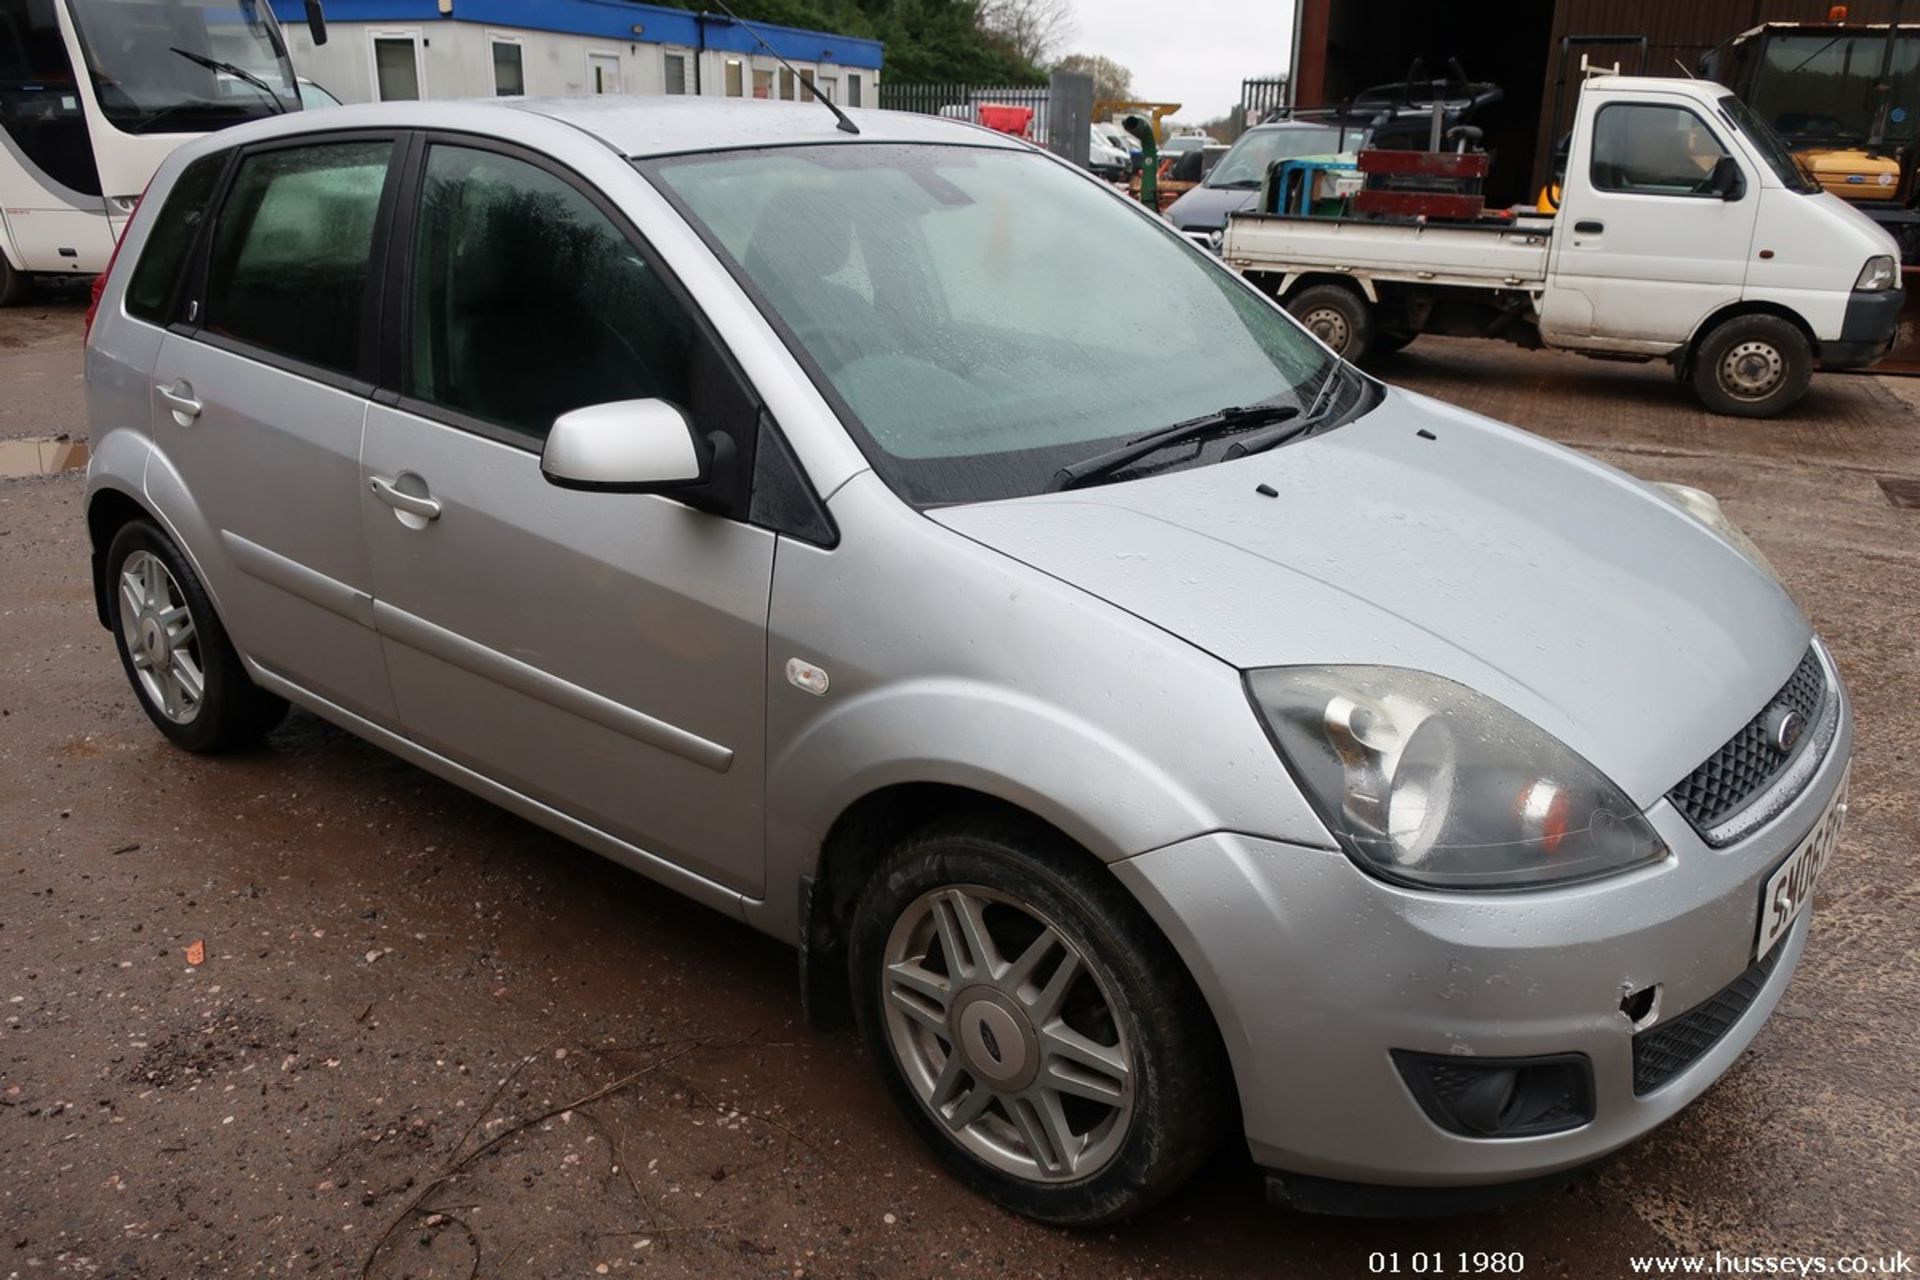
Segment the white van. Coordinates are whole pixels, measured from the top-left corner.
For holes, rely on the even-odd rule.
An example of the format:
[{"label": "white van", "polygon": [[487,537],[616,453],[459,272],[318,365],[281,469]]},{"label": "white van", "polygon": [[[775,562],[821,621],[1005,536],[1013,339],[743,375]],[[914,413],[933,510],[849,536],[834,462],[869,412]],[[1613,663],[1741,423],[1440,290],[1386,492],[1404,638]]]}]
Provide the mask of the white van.
[{"label": "white van", "polygon": [[1808,178],[1773,131],[1725,88],[1706,81],[1601,76],[1583,85],[1558,214],[1465,222],[1389,221],[1243,213],[1229,219],[1222,257],[1275,294],[1328,345],[1350,359],[1402,346],[1421,333],[1493,337],[1619,359],[1670,361],[1713,411],[1756,418],[1780,413],[1802,398],[1813,370],[1870,366],[1889,348],[1903,299],[1898,247],[1888,232]]}]

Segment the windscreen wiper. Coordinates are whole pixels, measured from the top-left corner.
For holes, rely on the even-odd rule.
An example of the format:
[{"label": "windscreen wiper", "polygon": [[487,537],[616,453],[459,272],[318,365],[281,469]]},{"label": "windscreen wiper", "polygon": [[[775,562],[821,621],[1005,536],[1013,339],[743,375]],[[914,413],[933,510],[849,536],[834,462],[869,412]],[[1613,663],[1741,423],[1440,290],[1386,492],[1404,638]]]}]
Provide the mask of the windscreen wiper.
[{"label": "windscreen wiper", "polygon": [[1329,393],[1340,380],[1346,366],[1343,361],[1336,361],[1323,380],[1306,412],[1292,421],[1251,433],[1229,444],[1222,460],[1227,461],[1277,447],[1312,431],[1320,425],[1321,415],[1328,406]]},{"label": "windscreen wiper", "polygon": [[209,70],[231,74],[259,90],[274,108],[276,114],[286,113],[288,109],[281,100],[277,92],[261,77],[230,62],[214,58],[176,46],[170,46],[171,51]]},{"label": "windscreen wiper", "polygon": [[1164,448],[1228,431],[1245,430],[1291,420],[1300,415],[1298,405],[1277,405],[1230,406],[1216,412],[1176,423],[1059,469],[1049,481],[1049,491],[1067,490],[1091,480],[1113,474],[1130,464]]}]

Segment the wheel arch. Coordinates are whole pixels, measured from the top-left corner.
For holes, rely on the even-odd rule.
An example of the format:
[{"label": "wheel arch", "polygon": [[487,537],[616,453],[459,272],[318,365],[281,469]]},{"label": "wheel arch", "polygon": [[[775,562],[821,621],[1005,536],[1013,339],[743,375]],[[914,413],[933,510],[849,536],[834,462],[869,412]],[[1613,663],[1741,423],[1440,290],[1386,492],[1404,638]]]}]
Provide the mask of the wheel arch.
[{"label": "wheel arch", "polygon": [[1306,288],[1324,284],[1343,287],[1357,294],[1369,305],[1377,305],[1380,301],[1377,287],[1371,276],[1333,271],[1319,271],[1310,270],[1279,273],[1259,273],[1267,280],[1275,281],[1273,295],[1282,302]]},{"label": "wheel arch", "polygon": [[132,494],[121,488],[103,485],[89,497],[85,515],[89,536],[92,581],[97,619],[104,628],[110,625],[107,606],[106,553],[114,537],[122,527],[136,519],[154,519],[153,514]]},{"label": "wheel arch", "polygon": [[1808,322],[1795,310],[1779,303],[1758,299],[1742,299],[1722,306],[1703,318],[1676,354],[1678,376],[1684,379],[1692,376],[1698,352],[1707,337],[1720,325],[1729,320],[1750,316],[1772,316],[1786,321],[1800,331],[1817,359],[1820,344]]}]

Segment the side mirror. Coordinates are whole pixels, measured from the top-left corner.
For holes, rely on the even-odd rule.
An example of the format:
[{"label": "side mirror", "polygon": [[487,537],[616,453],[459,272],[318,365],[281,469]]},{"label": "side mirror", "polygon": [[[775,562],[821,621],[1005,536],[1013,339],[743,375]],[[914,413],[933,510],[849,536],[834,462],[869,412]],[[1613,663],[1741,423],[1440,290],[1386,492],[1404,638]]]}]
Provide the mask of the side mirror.
[{"label": "side mirror", "polygon": [[1745,181],[1738,162],[1732,156],[1722,156],[1716,162],[1708,181],[1708,191],[1725,201],[1737,201],[1744,195]]},{"label": "side mirror", "polygon": [[306,21],[314,44],[320,46],[327,43],[328,36],[322,0],[305,0],[304,8]]},{"label": "side mirror", "polygon": [[680,410],[662,399],[612,401],[571,410],[555,419],[540,458],[542,473],[549,482],[564,488],[637,493],[662,492],[699,486],[709,478],[713,460],[713,446],[696,434]]}]

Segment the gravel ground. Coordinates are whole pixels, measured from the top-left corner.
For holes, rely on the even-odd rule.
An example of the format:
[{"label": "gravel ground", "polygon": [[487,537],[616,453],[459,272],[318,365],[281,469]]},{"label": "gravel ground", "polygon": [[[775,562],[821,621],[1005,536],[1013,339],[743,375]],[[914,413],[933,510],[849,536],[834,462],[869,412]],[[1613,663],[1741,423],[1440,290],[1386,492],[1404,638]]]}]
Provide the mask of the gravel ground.
[{"label": "gravel ground", "polygon": [[[1625,1276],[1630,1255],[1706,1252],[1880,1255],[1920,1247],[1920,1088],[1916,1087],[1920,706],[1920,513],[1888,503],[1879,476],[1920,477],[1913,382],[1824,376],[1793,418],[1760,425],[1706,417],[1665,373],[1464,342],[1423,340],[1379,372],[1393,380],[1573,443],[1642,475],[1708,487],[1761,544],[1832,644],[1857,700],[1859,730],[1849,833],[1820,887],[1814,941],[1778,1015],[1726,1080],[1676,1122],[1587,1177],[1516,1209],[1434,1222],[1336,1222],[1269,1210],[1245,1157],[1225,1152],[1192,1188],[1144,1221],[1114,1233],[1064,1234],[1009,1217],[953,1185],[893,1115],[852,1033],[818,1035],[799,1025],[791,953],[300,714],[256,754],[210,761],[170,750],[141,716],[91,611],[79,474],[0,481],[0,1276],[752,1276],[1361,1276],[1372,1251],[1446,1250],[1520,1250],[1532,1275]],[[84,430],[76,300],[0,313],[0,437]]]}]

